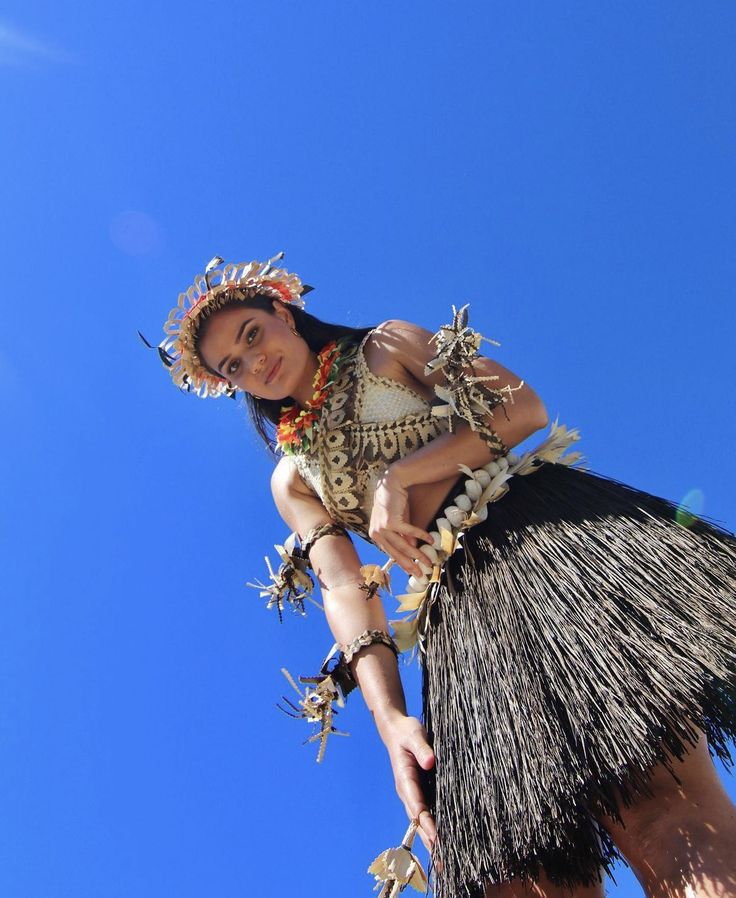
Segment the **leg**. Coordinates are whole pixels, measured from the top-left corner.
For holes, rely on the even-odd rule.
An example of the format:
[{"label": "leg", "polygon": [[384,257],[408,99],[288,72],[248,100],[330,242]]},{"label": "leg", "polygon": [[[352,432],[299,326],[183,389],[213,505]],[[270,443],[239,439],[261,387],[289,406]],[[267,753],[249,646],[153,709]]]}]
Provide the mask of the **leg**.
[{"label": "leg", "polygon": [[622,808],[623,826],[609,819],[602,820],[619,849],[631,866],[649,898],[736,898],[736,811],[723,788],[709,754],[703,735],[681,762],[673,760],[673,769],[680,780],[679,784],[661,764],[654,768],[651,780],[652,796],[642,798],[629,808]]},{"label": "leg", "polygon": [[484,894],[484,898],[604,898],[605,893],[603,883],[588,887],[580,886],[573,891],[559,887],[550,882],[543,873],[538,882],[525,884],[519,880],[514,880],[498,885],[487,885]]}]

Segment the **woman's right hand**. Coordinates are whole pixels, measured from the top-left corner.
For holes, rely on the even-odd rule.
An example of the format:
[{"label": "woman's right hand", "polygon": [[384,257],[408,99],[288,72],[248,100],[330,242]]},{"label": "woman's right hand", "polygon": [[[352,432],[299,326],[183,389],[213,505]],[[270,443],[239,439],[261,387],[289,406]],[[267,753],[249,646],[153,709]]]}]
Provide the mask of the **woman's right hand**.
[{"label": "woman's right hand", "polygon": [[382,720],[376,720],[379,733],[387,749],[392,767],[397,794],[404,805],[408,818],[417,820],[419,827],[418,832],[427,850],[432,853],[436,838],[436,829],[434,820],[428,809],[420,781],[420,768],[426,771],[431,770],[435,763],[434,753],[427,740],[427,733],[419,720],[400,713],[396,713]]}]

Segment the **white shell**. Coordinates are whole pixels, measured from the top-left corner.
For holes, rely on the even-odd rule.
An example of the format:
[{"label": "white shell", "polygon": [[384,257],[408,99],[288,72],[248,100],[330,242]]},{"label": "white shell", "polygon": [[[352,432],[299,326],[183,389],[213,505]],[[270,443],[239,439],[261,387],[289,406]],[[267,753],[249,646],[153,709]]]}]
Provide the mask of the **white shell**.
[{"label": "white shell", "polygon": [[461,526],[467,514],[456,505],[452,505],[444,508],[445,516],[453,527],[455,529]]},{"label": "white shell", "polygon": [[505,456],[501,456],[496,459],[496,464],[497,463],[501,471],[506,471],[509,466],[509,462]]},{"label": "white shell", "polygon": [[417,559],[416,562],[422,571],[424,576],[427,578],[432,574],[433,569],[431,565],[422,560]]},{"label": "white shell", "polygon": [[491,480],[491,476],[486,470],[482,469],[477,470],[473,471],[473,478],[477,481],[483,489],[489,484]]},{"label": "white shell", "polygon": [[470,511],[472,507],[472,502],[469,496],[461,494],[456,497],[454,501],[456,506],[466,513]]},{"label": "white shell", "polygon": [[407,588],[411,592],[422,592],[428,586],[428,577],[424,576],[418,578],[413,575],[409,577]]},{"label": "white shell", "polygon": [[440,517],[436,519],[436,524],[439,531],[446,530],[451,530],[452,527],[449,521],[446,517]]},{"label": "white shell", "polygon": [[496,461],[492,461],[483,468],[493,477],[497,475],[500,471],[499,466]]},{"label": "white shell", "polygon": [[465,493],[474,503],[479,498],[482,492],[481,484],[474,479],[465,481]]},{"label": "white shell", "polygon": [[438,562],[438,557],[437,549],[432,545],[427,544],[423,544],[419,550],[434,564]]},{"label": "white shell", "polygon": [[430,531],[430,535],[432,538],[432,545],[435,550],[441,549],[441,539],[440,535],[438,531]]},{"label": "white shell", "polygon": [[509,452],[506,457],[510,465],[515,465],[520,461],[520,456],[513,452]]}]

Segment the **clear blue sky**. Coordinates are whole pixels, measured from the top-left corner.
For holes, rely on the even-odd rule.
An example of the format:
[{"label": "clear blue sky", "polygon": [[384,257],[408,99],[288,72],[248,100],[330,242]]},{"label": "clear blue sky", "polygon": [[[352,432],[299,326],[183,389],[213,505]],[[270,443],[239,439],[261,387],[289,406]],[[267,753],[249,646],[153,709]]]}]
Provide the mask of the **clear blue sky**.
[{"label": "clear blue sky", "polygon": [[[736,530],[733,448],[736,91],[736,7],[730,2],[431,2],[103,3],[7,0],[0,15],[3,325],[0,339],[3,597],[0,607],[0,893],[11,898],[126,898],[369,895],[368,862],[404,832],[404,813],[393,793],[387,758],[357,695],[341,718],[352,738],[332,741],[320,767],[303,725],[281,716],[273,704],[288,687],[279,670],[313,673],[331,640],[320,612],[278,623],[244,582],[264,574],[263,556],[286,532],[270,506],[269,463],[235,402],[205,402],[177,393],[135,329],[155,340],[177,294],[216,252],[232,260],[266,257],[285,248],[288,265],[316,288],[309,305],[321,317],[364,325],[402,316],[432,329],[446,321],[451,303],[471,302],[472,323],[502,344],[496,356],[538,390],[552,416],[581,429],[589,467],[677,501],[700,490],[705,514]],[[625,870],[611,896],[640,894]],[[418,709],[416,668],[405,671],[412,707]]]}]

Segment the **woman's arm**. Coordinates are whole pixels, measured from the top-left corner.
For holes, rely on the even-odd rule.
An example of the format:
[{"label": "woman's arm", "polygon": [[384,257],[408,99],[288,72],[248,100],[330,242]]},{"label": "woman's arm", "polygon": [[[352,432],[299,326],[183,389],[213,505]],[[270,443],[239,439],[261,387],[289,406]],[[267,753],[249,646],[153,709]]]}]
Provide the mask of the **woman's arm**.
[{"label": "woman's arm", "polygon": [[[450,481],[459,474],[459,465],[464,464],[473,469],[483,466],[496,456],[484,440],[465,423],[461,423],[453,433],[446,433],[416,451],[393,463],[384,474],[377,487],[370,527],[371,538],[391,555],[406,572],[417,574],[413,566],[417,534],[407,529],[409,489],[421,485]],[[406,383],[430,399],[434,396],[434,386],[443,384],[442,370],[428,376],[424,372],[425,366],[436,355],[429,331],[404,321],[387,321],[375,330],[366,348],[367,361],[373,371]],[[479,357],[474,364],[473,375],[497,377],[487,385],[496,391],[508,386],[514,389],[508,401],[494,409],[494,413],[487,423],[510,449],[547,424],[547,413],[539,396],[515,374],[491,359]],[[427,533],[418,537],[428,541]]]},{"label": "woman's arm", "polygon": [[[373,644],[359,651],[351,663],[351,669],[390,756],[397,791],[410,818],[422,816],[421,826],[425,843],[430,848],[435,838],[434,827],[421,791],[417,764],[427,771],[434,765],[434,757],[421,722],[407,715],[403,690],[394,653],[383,644]],[[388,634],[389,629],[382,603],[377,594],[368,599],[360,569],[360,560],[350,540],[341,535],[327,535],[316,541],[310,552],[310,561],[321,588],[327,621],[336,642],[344,646],[366,630],[377,629]],[[284,457],[277,466],[272,477],[272,491],[278,509],[288,526],[303,538],[313,528],[331,521],[321,502],[305,485],[291,460]]]},{"label": "woman's arm", "polygon": [[[405,321],[389,320],[374,330],[366,350],[368,365],[378,373],[391,371],[389,375],[419,389],[427,398],[434,399],[434,385],[444,385],[444,376],[441,369],[429,375],[425,375],[425,367],[436,355],[435,344],[429,342],[433,335],[423,328]],[[479,355],[471,372],[476,376],[497,378],[486,383],[493,391],[511,387],[513,391],[503,406],[498,406],[487,423],[499,436],[507,447],[512,448],[549,422],[544,403],[531,387],[513,372],[491,359]],[[453,434],[446,434],[391,466],[400,473],[403,486],[436,482],[458,472],[459,462],[474,469],[491,461],[494,455],[480,436],[462,423]]]}]

